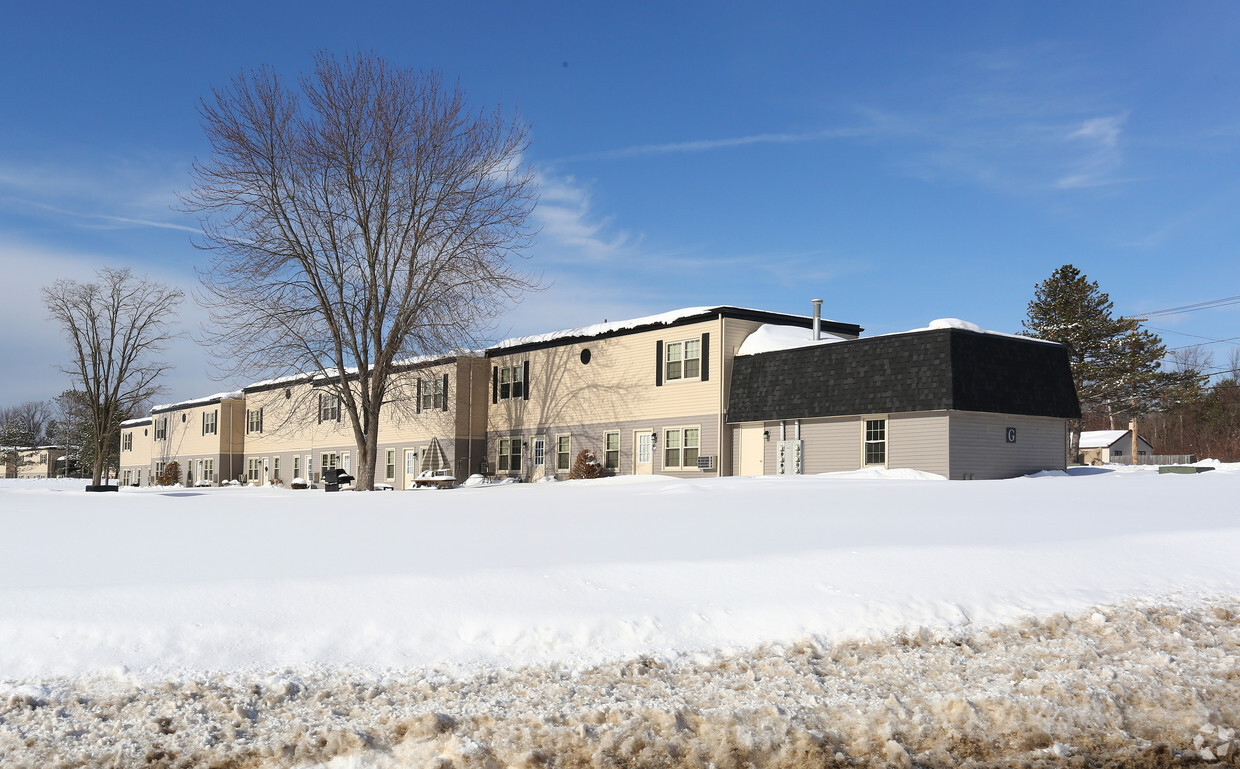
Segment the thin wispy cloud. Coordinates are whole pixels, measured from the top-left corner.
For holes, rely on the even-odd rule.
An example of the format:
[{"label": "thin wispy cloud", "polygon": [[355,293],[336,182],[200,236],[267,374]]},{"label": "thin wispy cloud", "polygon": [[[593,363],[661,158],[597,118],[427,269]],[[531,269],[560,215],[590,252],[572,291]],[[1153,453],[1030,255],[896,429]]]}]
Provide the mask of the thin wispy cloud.
[{"label": "thin wispy cloud", "polygon": [[561,176],[545,170],[537,173],[540,197],[533,215],[540,228],[538,251],[541,257],[559,261],[574,261],[580,259],[596,261],[614,258],[634,245],[636,239],[625,231],[612,231],[611,220],[592,209],[592,201],[589,189],[572,176]]},{"label": "thin wispy cloud", "polygon": [[183,231],[193,233],[201,233],[200,229],[193,227],[174,223],[105,214],[90,213],[75,211],[32,201],[9,197],[0,199],[5,205],[15,205],[81,220],[87,227],[115,229],[126,227],[145,227]]},{"label": "thin wispy cloud", "polygon": [[551,162],[565,162],[589,160],[603,160],[671,154],[707,152],[756,145],[816,142],[855,137],[867,133],[867,128],[840,128],[798,133],[765,133],[743,136],[714,139],[694,140],[642,145],[582,154],[560,158]]},{"label": "thin wispy cloud", "polygon": [[910,83],[899,108],[884,106],[881,100],[858,109],[871,124],[875,141],[889,147],[894,168],[926,180],[962,180],[1011,193],[1080,189],[1125,183],[1131,179],[1123,175],[1125,135],[1129,112],[1088,57],[1066,46],[1047,43],[1023,48],[966,54],[921,82]]}]

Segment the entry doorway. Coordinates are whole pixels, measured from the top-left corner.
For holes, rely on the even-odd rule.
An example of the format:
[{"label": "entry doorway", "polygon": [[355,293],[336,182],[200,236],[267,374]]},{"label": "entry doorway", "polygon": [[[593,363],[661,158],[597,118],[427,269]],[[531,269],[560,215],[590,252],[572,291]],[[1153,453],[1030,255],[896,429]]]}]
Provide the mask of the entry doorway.
[{"label": "entry doorway", "polygon": [[740,462],[739,475],[744,476],[755,476],[765,474],[765,433],[763,425],[758,425],[741,427],[736,430],[739,447]]},{"label": "entry doorway", "polygon": [[634,472],[638,475],[648,475],[653,473],[653,457],[654,433],[649,431],[634,432]]}]

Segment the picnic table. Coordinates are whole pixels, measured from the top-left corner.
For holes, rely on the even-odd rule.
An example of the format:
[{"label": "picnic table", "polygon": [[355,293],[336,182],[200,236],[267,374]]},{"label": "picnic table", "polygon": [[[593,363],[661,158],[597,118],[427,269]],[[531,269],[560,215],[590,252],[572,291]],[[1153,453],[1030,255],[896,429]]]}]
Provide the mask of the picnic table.
[{"label": "picnic table", "polygon": [[450,474],[447,470],[430,470],[421,472],[413,481],[414,488],[425,488],[448,489],[453,487],[456,483],[456,478]]}]

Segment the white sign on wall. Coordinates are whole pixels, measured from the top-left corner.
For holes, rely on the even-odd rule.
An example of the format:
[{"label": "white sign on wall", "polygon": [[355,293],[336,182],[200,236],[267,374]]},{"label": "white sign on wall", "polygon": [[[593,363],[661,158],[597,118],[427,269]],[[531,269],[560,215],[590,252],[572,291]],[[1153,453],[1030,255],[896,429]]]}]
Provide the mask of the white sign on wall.
[{"label": "white sign on wall", "polygon": [[802,453],[803,441],[794,440],[777,441],[776,454],[776,475],[802,474]]}]

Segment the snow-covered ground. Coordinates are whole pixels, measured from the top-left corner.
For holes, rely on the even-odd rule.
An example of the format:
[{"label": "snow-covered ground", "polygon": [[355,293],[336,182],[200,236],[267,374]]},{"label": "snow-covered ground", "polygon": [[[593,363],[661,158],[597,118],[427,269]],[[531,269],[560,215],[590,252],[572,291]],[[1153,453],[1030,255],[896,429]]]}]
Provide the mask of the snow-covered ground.
[{"label": "snow-covered ground", "polygon": [[186,765],[379,767],[384,766],[592,765],[757,766],[1058,761],[1071,754],[1131,766],[1167,758],[1232,761],[1240,706],[1240,466],[1194,475],[1159,475],[1151,468],[1106,468],[994,482],[946,482],[898,472],[799,477],[683,480],[629,478],[417,492],[354,494],[250,488],[139,490],[87,495],[80,481],[0,481],[0,766]]}]

